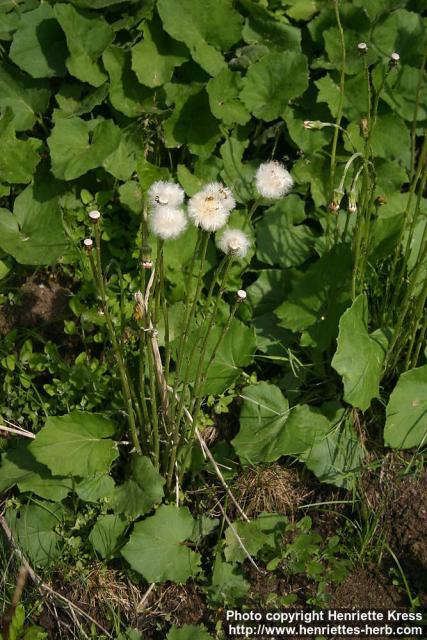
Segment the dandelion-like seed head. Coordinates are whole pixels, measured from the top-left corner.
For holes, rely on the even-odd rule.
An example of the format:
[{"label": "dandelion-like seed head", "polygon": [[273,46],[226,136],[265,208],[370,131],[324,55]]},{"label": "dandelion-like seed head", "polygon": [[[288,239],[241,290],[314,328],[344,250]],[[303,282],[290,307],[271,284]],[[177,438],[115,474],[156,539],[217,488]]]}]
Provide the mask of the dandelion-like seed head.
[{"label": "dandelion-like seed head", "polygon": [[247,292],[244,290],[238,290],[236,294],[237,300],[240,303],[244,301],[247,297]]},{"label": "dandelion-like seed head", "polygon": [[207,196],[211,196],[219,202],[223,207],[223,208],[229,212],[235,208],[236,204],[235,200],[231,191],[228,187],[225,187],[222,183],[216,182],[211,183],[207,184],[203,191]]},{"label": "dandelion-like seed head", "polygon": [[184,202],[184,192],[182,188],[175,183],[161,180],[152,184],[148,191],[149,201],[153,207],[160,206],[179,207]]},{"label": "dandelion-like seed head", "polygon": [[187,222],[186,218],[182,209],[170,206],[160,205],[153,209],[150,218],[150,227],[153,234],[163,240],[166,240],[178,237],[184,230],[186,228]]},{"label": "dandelion-like seed head", "polygon": [[246,234],[240,230],[236,229],[226,229],[222,234],[218,242],[218,246],[223,253],[241,258],[245,257],[250,246],[250,241]]},{"label": "dandelion-like seed head", "polygon": [[270,199],[277,199],[282,197],[290,191],[293,185],[293,178],[281,163],[277,161],[270,161],[260,165],[256,173],[256,187],[261,196]]},{"label": "dandelion-like seed head", "polygon": [[232,199],[234,205],[234,200],[229,190],[218,183],[211,183],[201,191],[197,193],[189,200],[188,207],[188,215],[195,225],[206,231],[215,231],[224,226],[227,221],[230,211],[230,200]]},{"label": "dandelion-like seed head", "polygon": [[83,242],[83,244],[86,250],[90,251],[91,250],[93,246],[93,242],[92,238],[85,238]]}]

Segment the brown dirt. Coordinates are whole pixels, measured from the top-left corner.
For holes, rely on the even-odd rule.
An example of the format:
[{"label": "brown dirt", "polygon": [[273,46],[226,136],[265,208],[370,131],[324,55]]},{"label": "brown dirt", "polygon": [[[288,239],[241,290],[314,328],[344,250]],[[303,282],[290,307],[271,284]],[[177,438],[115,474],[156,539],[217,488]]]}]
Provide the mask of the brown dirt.
[{"label": "brown dirt", "polygon": [[399,559],[412,587],[415,588],[424,606],[427,606],[427,537],[426,533],[427,525],[427,471],[421,475],[403,478],[396,486],[393,492],[393,500],[387,515],[386,525],[388,530],[389,544]]},{"label": "brown dirt", "polygon": [[382,609],[392,609],[397,607],[406,605],[395,587],[390,583],[390,579],[380,573],[375,568],[370,571],[366,568],[358,568],[346,577],[346,578],[337,588],[333,596],[330,607],[339,608]]},{"label": "brown dirt", "polygon": [[5,335],[16,327],[22,327],[31,328],[63,321],[68,313],[68,304],[70,291],[51,279],[42,279],[38,280],[29,280],[18,290],[17,305],[4,304],[0,309],[0,335]]},{"label": "brown dirt", "polygon": [[138,619],[137,627],[145,640],[159,640],[165,636],[171,624],[179,625],[190,624],[196,625],[206,621],[207,615],[207,607],[196,586],[192,583],[181,585],[165,583],[153,589],[144,604],[145,607]]}]

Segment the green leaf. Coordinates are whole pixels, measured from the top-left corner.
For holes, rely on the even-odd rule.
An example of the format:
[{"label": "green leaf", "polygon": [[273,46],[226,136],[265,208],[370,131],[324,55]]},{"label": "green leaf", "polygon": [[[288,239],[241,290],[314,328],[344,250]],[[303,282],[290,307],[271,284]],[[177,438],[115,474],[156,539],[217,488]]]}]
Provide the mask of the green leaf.
[{"label": "green leaf", "polygon": [[24,552],[29,558],[32,564],[42,567],[46,567],[59,557],[61,552],[60,545],[62,539],[60,535],[54,531],[54,527],[59,523],[64,508],[60,505],[55,505],[51,503],[40,503],[37,505],[22,505],[18,511],[11,508],[6,511],[6,519],[16,540],[22,548]]},{"label": "green leaf", "polygon": [[132,460],[132,477],[121,485],[116,487],[112,502],[115,512],[124,514],[134,519],[152,509],[153,506],[161,502],[164,495],[163,486],[165,481],[154,467],[150,459],[143,456],[138,456]]},{"label": "green leaf", "polygon": [[89,540],[96,551],[100,554],[103,559],[113,555],[119,544],[121,538],[127,526],[126,521],[120,516],[108,514],[99,517],[96,522],[89,535]]},{"label": "green leaf", "polygon": [[249,44],[265,44],[270,50],[277,51],[300,51],[301,33],[300,29],[278,20],[275,15],[252,0],[240,0],[240,4],[249,12],[249,16],[246,20],[242,35],[245,41]]},{"label": "green leaf", "polygon": [[258,163],[243,163],[242,159],[245,150],[249,143],[247,136],[240,139],[234,136],[229,136],[219,150],[224,164],[224,170],[220,173],[226,184],[232,185],[233,192],[238,202],[247,203],[254,198],[254,176]]},{"label": "green leaf", "polygon": [[226,65],[220,50],[228,51],[241,37],[242,17],[235,11],[227,0],[158,0],[157,8],[167,33],[177,40],[186,44],[194,60],[211,75],[215,76]]},{"label": "green leaf", "polygon": [[18,69],[2,64],[0,66],[0,108],[3,109],[10,107],[14,114],[16,131],[22,131],[32,128],[36,120],[38,115],[44,113],[47,108],[50,94],[45,81],[34,80],[22,73]]},{"label": "green leaf", "polygon": [[66,180],[72,180],[86,173],[90,170],[101,166],[104,160],[118,147],[121,135],[120,130],[111,120],[99,120],[85,121],[77,117],[69,118],[63,118],[58,116],[48,142],[51,154],[53,174],[57,177]]},{"label": "green leaf", "polygon": [[328,203],[329,194],[328,191],[328,184],[330,169],[330,164],[329,159],[323,157],[319,154],[306,158],[301,158],[293,165],[292,174],[297,184],[308,184],[310,189],[313,200],[316,207],[320,207]]},{"label": "green leaf", "polygon": [[53,474],[57,474],[87,477],[107,471],[114,459],[118,458],[118,453],[115,443],[108,437],[115,433],[116,428],[114,423],[100,414],[74,411],[67,415],[56,417],[48,417],[44,426],[30,445],[31,452],[37,460],[47,465]]},{"label": "green leaf", "polygon": [[196,625],[186,624],[180,627],[172,626],[172,627],[166,637],[166,640],[213,640],[212,636],[208,633],[206,627],[203,625]]},{"label": "green leaf", "polygon": [[54,5],[54,12],[65,34],[70,55],[67,59],[66,65],[70,74],[82,81],[98,87],[105,82],[106,77],[97,61],[108,45],[112,42],[114,35],[112,28],[101,16],[87,13],[77,10],[70,4],[59,3]]},{"label": "green leaf", "polygon": [[327,434],[299,457],[316,476],[320,482],[324,482],[350,490],[354,489],[358,480],[361,465],[364,455],[364,450],[356,433],[350,419],[346,418],[342,408],[338,408],[331,417],[329,430]]},{"label": "green leaf", "polygon": [[427,365],[406,372],[401,375],[390,397],[386,410],[386,422],[384,432],[384,441],[386,446],[405,449],[422,446],[426,443],[427,435]]},{"label": "green leaf", "polygon": [[299,221],[304,217],[304,203],[297,195],[290,195],[268,209],[256,228],[257,234],[257,256],[260,261],[272,265],[279,265],[283,267],[298,266],[307,260],[313,252],[314,237],[312,232],[307,226],[294,224],[294,220]]},{"label": "green leaf", "polygon": [[223,561],[221,554],[216,554],[213,570],[211,585],[206,589],[209,601],[213,604],[221,606],[231,606],[242,602],[249,591],[250,585],[245,579],[242,574],[235,565]]},{"label": "green leaf", "polygon": [[14,118],[12,111],[8,108],[3,116],[0,115],[0,142],[2,150],[0,157],[0,174],[5,182],[12,183],[27,183],[31,181],[34,172],[37,165],[40,160],[40,157],[33,148],[33,144],[31,140],[21,140],[17,139],[15,131]]},{"label": "green leaf", "polygon": [[352,257],[346,245],[341,245],[323,255],[320,259],[309,266],[301,277],[297,279],[286,301],[277,308],[275,312],[280,319],[280,326],[295,332],[302,332],[301,345],[306,346],[315,346],[322,350],[327,349],[333,338],[337,336],[339,319],[346,308],[350,300]]},{"label": "green leaf", "polygon": [[21,264],[38,264],[45,265],[52,264],[69,251],[69,243],[65,236],[61,213],[57,196],[51,197],[47,190],[45,196],[34,186],[28,186],[15,200],[13,214],[5,209],[0,209],[0,248],[9,253]]},{"label": "green leaf", "polygon": [[301,95],[308,88],[308,75],[307,58],[299,53],[291,51],[284,53],[270,53],[262,57],[259,61],[252,65],[243,81],[244,88],[241,94],[241,99],[251,113],[260,119],[268,122],[283,115],[290,100]]},{"label": "green leaf", "polygon": [[110,90],[109,94],[111,103],[115,109],[129,117],[136,117],[148,111],[153,110],[154,102],[154,96],[153,92],[140,84],[131,68],[131,64],[130,53],[122,48],[117,46],[111,46],[104,51],[102,58],[105,67],[109,74],[110,80]]},{"label": "green leaf", "polygon": [[210,108],[214,116],[218,119],[229,125],[239,124],[244,125],[249,121],[251,116],[246,108],[239,98],[239,95],[242,88],[242,80],[241,75],[237,71],[233,72],[228,69],[222,69],[215,78],[211,78],[207,84],[207,90],[209,97]]},{"label": "green leaf", "polygon": [[243,403],[240,415],[240,430],[236,437],[232,440],[232,444],[240,459],[253,463],[272,461],[278,459],[282,454],[282,442],[285,437],[285,425],[290,410],[288,401],[283,395],[279,388],[266,382],[262,382],[258,384],[245,387],[242,391],[241,396]]},{"label": "green leaf", "polygon": [[250,556],[256,557],[262,552],[269,552],[274,551],[283,537],[283,531],[288,519],[284,516],[271,513],[263,513],[255,519],[249,522],[237,521],[233,523],[233,527],[229,526],[226,530],[225,537],[225,557],[228,562],[244,562],[247,556],[243,550],[241,545],[236,536],[235,530]]},{"label": "green leaf", "polygon": [[9,53],[11,60],[18,66],[34,78],[40,78],[58,76],[64,76],[66,72],[65,61],[68,53],[64,34],[55,18],[54,12],[50,4],[44,3],[32,11],[28,11],[22,14],[20,28],[15,32]]},{"label": "green leaf", "polygon": [[31,492],[45,499],[59,502],[65,498],[72,489],[72,483],[71,479],[59,477],[52,477],[47,467],[37,462],[28,450],[28,442],[18,444],[17,448],[10,448],[1,456],[0,477],[0,494],[14,486],[16,484],[21,492]]},{"label": "green leaf", "polygon": [[111,498],[114,492],[115,486],[113,478],[106,474],[98,474],[95,476],[84,479],[76,485],[75,490],[76,493],[80,499],[86,502],[92,502],[96,503],[105,498]]},{"label": "green leaf", "polygon": [[[417,102],[417,117],[419,122],[427,120],[427,84],[423,82],[418,90],[420,75],[420,70],[408,65],[402,64],[390,74],[387,79],[381,95],[382,99],[389,105],[395,114],[408,121],[412,122],[414,114],[415,105]],[[419,89],[419,97],[416,96]]]},{"label": "green leaf", "polygon": [[266,269],[258,271],[258,278],[246,289],[248,297],[248,304],[251,308],[254,316],[261,316],[272,311],[277,307],[278,292],[285,297],[289,291],[290,283],[289,275],[284,271],[280,269]]},{"label": "green leaf", "polygon": [[190,151],[196,155],[207,156],[212,153],[221,135],[218,123],[210,112],[208,96],[204,88],[199,85],[184,85],[168,84],[168,93],[175,105],[172,114],[164,123],[165,144],[169,147],[179,147],[183,145],[188,145]]},{"label": "green leaf", "polygon": [[252,464],[275,461],[283,455],[297,455],[303,453],[322,437],[328,431],[328,422],[325,417],[311,409],[306,405],[299,405],[290,409],[288,401],[277,387],[265,382],[244,388],[242,393],[243,403],[240,416],[240,431],[232,442],[233,446],[244,464]]},{"label": "green leaf", "polygon": [[189,57],[188,49],[185,45],[169,37],[162,27],[158,18],[154,18],[152,22],[145,24],[142,29],[144,35],[144,39],[132,47],[132,68],[140,82],[147,87],[155,87],[160,86],[170,81],[174,72],[175,68],[183,64]]},{"label": "green leaf", "polygon": [[191,538],[194,526],[194,521],[187,507],[180,508],[170,505],[161,505],[153,516],[136,524],[130,539],[121,552],[132,568],[142,574],[148,582],[163,582],[169,579],[180,584],[200,573],[200,554],[194,552],[186,546],[185,542]]},{"label": "green leaf", "polygon": [[364,411],[369,407],[372,399],[379,397],[379,386],[385,354],[385,349],[378,336],[374,337],[368,333],[368,303],[366,294],[360,294],[354,301],[351,307],[345,311],[340,320],[336,352],[331,363],[333,368],[341,375],[344,387],[344,398],[346,402]]},{"label": "green leaf", "polygon": [[[214,358],[208,370],[204,393],[209,394],[219,394],[229,387],[239,375],[241,368],[249,365],[253,360],[256,345],[253,329],[248,327],[235,318],[220,345],[216,350]],[[200,357],[205,327],[198,331],[194,331],[186,346],[183,357],[189,356],[195,346],[194,356],[189,364],[189,380],[193,382],[196,374]],[[201,372],[205,373],[214,350],[223,331],[222,326],[218,326],[211,331],[204,356]]]},{"label": "green leaf", "polygon": [[95,89],[93,87],[76,82],[63,83],[55,96],[55,98],[63,114],[70,116],[79,116],[92,111],[97,106],[103,102],[108,94],[109,87],[107,82]]}]

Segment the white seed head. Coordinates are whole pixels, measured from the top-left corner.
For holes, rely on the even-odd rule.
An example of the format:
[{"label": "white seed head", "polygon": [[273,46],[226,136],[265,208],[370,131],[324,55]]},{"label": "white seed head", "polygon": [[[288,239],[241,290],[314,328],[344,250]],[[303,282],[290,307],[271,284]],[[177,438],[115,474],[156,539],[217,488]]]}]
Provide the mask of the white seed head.
[{"label": "white seed head", "polygon": [[87,249],[91,249],[93,246],[93,240],[90,238],[85,238],[83,242],[85,248]]},{"label": "white seed head", "polygon": [[187,225],[187,221],[182,209],[164,205],[159,205],[153,209],[150,218],[150,228],[154,235],[164,240],[175,238],[179,236],[183,232]]},{"label": "white seed head", "polygon": [[184,200],[184,192],[182,188],[175,183],[166,181],[157,181],[151,185],[148,191],[148,195],[151,205],[155,207],[159,205],[162,206],[167,206],[175,208],[180,206]]},{"label": "white seed head", "polygon": [[218,241],[218,246],[223,253],[242,258],[246,255],[250,245],[249,239],[245,233],[237,229],[226,229],[222,234]]},{"label": "white seed head", "polygon": [[206,231],[215,231],[224,226],[227,221],[231,209],[226,207],[230,202],[231,194],[226,194],[226,188],[220,185],[223,190],[225,195],[221,195],[220,190],[217,186],[211,186],[219,183],[212,183],[204,189],[196,194],[189,200],[188,207],[188,215],[195,225]]},{"label": "white seed head", "polygon": [[293,181],[292,177],[282,164],[276,161],[270,161],[260,165],[256,173],[256,187],[261,196],[270,199],[277,199],[282,197],[290,191],[293,185]]},{"label": "white seed head", "polygon": [[368,47],[366,43],[365,42],[361,42],[359,43],[358,43],[357,47],[360,53],[366,53],[368,49]]},{"label": "white seed head", "polygon": [[220,202],[226,211],[230,212],[231,210],[235,208],[236,204],[235,200],[231,191],[228,187],[226,187],[221,183],[217,182],[213,182],[206,185],[203,191],[206,195],[214,198]]},{"label": "white seed head", "polygon": [[238,300],[243,301],[246,299],[247,295],[246,291],[244,290],[238,290],[237,292],[237,296]]},{"label": "white seed head", "polygon": [[400,59],[400,55],[396,52],[393,52],[390,57],[390,64],[393,65],[397,65]]},{"label": "white seed head", "polygon": [[88,215],[91,220],[91,221],[96,222],[101,218],[101,213],[97,210],[91,210]]}]

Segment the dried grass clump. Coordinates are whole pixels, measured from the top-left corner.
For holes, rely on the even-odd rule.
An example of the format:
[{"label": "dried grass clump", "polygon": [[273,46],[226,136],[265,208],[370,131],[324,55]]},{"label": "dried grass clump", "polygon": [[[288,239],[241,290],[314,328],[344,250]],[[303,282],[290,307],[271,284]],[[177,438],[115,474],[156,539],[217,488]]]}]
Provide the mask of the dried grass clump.
[{"label": "dried grass clump", "polygon": [[61,591],[73,602],[89,613],[96,619],[108,618],[110,613],[119,611],[122,618],[129,622],[135,619],[138,603],[141,597],[141,591],[123,576],[119,571],[107,568],[101,563],[96,563],[90,567],[83,573],[77,569],[68,574],[62,585]]},{"label": "dried grass clump", "polygon": [[284,514],[293,516],[295,510],[309,494],[300,484],[297,474],[293,470],[287,469],[276,463],[265,467],[249,467],[243,470],[234,481],[231,488],[237,500],[248,517],[254,517],[263,512]]}]

